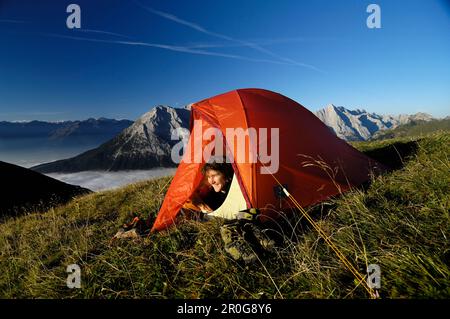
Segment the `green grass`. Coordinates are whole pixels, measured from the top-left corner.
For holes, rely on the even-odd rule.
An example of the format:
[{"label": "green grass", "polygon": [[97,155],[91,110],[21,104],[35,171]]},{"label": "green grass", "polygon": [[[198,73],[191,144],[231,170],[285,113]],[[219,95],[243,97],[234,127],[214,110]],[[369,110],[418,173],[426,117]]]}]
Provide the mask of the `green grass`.
[{"label": "green grass", "polygon": [[450,119],[440,119],[442,120],[420,121],[413,121],[407,124],[402,125],[393,129],[388,130],[384,131],[380,131],[375,134],[372,139],[375,140],[379,140],[395,138],[400,137],[422,136],[433,132],[440,131],[450,131]]},{"label": "green grass", "polygon": [[[117,190],[90,194],[76,199],[66,205],[44,212],[31,212],[25,216],[9,219],[0,224],[0,298],[343,298],[369,298],[363,287],[355,287],[354,278],[315,231],[309,227],[304,227],[298,216],[290,219],[291,230],[285,226],[285,242],[272,254],[261,255],[257,263],[247,266],[233,260],[224,251],[219,232],[220,223],[216,221],[205,223],[186,221],[171,229],[137,241],[122,241],[110,244],[110,240],[122,223],[129,221],[135,213],[144,218],[156,212],[164,197],[170,178],[164,178],[134,184]],[[450,298],[450,292],[450,160],[450,133],[435,133],[418,139],[417,153],[405,158],[403,168],[375,178],[366,190],[356,189],[311,210],[319,224],[349,260],[363,273],[368,264],[375,263],[381,266],[381,297],[386,298]],[[82,270],[82,289],[68,289],[66,285],[66,266],[75,262]],[[396,139],[353,144],[361,150],[369,152],[406,139]]]}]

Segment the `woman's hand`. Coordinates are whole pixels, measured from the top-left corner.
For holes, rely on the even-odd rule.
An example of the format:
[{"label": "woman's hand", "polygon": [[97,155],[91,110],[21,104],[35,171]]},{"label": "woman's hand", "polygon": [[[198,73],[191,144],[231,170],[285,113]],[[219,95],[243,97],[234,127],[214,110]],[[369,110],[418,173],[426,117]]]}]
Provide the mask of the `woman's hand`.
[{"label": "woman's hand", "polygon": [[200,203],[196,205],[199,209],[200,208],[202,212],[211,212],[213,211],[209,206],[204,203]]}]

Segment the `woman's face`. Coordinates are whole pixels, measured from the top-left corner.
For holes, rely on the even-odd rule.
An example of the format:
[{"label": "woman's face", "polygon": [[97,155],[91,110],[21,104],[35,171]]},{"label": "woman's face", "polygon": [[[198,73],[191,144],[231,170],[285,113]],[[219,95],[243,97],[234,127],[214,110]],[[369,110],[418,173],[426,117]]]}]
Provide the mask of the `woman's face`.
[{"label": "woman's face", "polygon": [[206,177],[208,182],[213,188],[215,192],[219,192],[225,189],[226,181],[224,174],[219,171],[211,169],[210,169],[206,171]]}]

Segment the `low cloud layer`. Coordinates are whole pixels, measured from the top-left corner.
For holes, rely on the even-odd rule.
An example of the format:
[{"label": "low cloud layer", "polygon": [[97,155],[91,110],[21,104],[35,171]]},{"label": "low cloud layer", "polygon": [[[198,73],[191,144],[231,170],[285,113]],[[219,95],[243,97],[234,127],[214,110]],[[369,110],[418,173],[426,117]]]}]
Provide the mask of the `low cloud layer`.
[{"label": "low cloud layer", "polygon": [[116,188],[140,181],[172,175],[176,172],[176,168],[160,168],[162,169],[142,170],[135,170],[115,172],[95,171],[88,171],[73,173],[55,173],[45,174],[51,177],[67,183],[84,187],[94,191],[110,190]]}]

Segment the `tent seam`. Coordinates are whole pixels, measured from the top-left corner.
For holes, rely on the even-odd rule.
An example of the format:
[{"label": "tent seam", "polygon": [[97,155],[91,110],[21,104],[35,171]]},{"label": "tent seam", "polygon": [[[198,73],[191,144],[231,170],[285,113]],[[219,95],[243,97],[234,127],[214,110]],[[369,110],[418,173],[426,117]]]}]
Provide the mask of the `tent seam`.
[{"label": "tent seam", "polygon": [[[256,178],[256,166],[254,163],[252,166],[252,190],[254,197],[255,206],[258,206],[258,198],[256,190],[255,192]],[[244,118],[246,125],[247,130],[249,127],[248,118],[244,103],[242,98],[240,94],[240,90],[235,90],[241,103],[242,109],[244,113]]]}]

